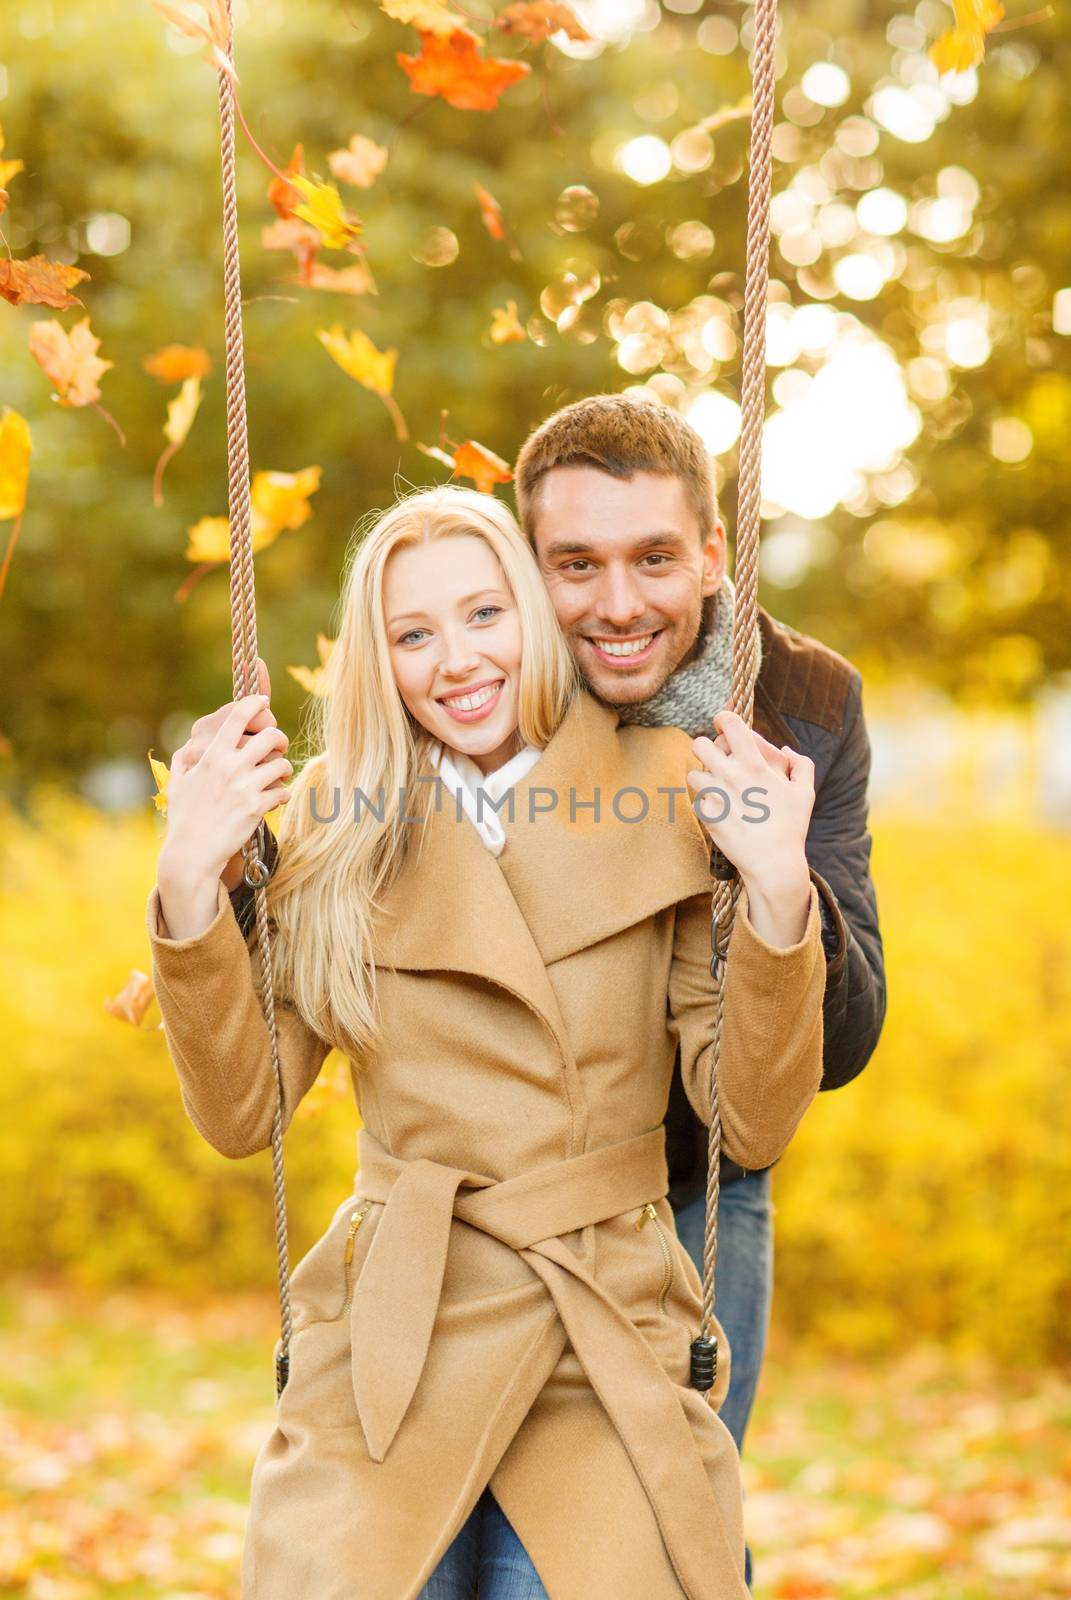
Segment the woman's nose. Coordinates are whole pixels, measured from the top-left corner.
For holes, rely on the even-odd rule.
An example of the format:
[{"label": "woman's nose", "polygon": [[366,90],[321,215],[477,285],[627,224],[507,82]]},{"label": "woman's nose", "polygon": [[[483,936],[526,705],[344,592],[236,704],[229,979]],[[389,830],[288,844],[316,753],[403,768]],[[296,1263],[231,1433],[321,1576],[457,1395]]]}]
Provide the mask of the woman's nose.
[{"label": "woman's nose", "polygon": [[455,678],[467,677],[478,663],[479,657],[471,642],[463,635],[446,635],[443,641],[443,652],[440,664],[440,670],[444,676]]}]

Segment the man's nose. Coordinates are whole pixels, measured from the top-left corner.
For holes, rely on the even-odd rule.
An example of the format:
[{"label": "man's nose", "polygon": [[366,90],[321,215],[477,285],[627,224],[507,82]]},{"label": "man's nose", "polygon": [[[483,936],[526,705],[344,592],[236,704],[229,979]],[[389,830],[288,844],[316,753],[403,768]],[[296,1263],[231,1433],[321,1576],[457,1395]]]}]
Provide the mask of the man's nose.
[{"label": "man's nose", "polygon": [[628,572],[607,570],[604,574],[596,599],[595,609],[598,616],[620,630],[633,622],[646,611],[646,602],[635,579]]}]

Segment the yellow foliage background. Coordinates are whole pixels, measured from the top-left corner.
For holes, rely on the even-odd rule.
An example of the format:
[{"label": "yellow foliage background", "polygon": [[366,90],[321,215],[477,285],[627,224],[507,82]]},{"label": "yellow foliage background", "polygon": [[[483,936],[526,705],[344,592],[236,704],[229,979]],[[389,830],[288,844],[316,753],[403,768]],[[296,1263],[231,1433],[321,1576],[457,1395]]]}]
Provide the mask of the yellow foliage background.
[{"label": "yellow foliage background", "polygon": [[[952,1349],[1031,1365],[1071,1354],[1071,1164],[1067,1085],[1071,1055],[1071,837],[1029,822],[945,820],[881,820],[874,830],[874,869],[887,956],[889,1012],[879,1049],[859,1080],[819,1099],[775,1174],[776,1324],[790,1339],[826,1353],[891,1354],[921,1339],[939,1339]],[[154,1003],[139,1029],[106,1015],[101,1003],[150,961],[143,919],[164,825],[157,815],[111,818],[56,788],[36,793],[26,816],[0,801],[0,948],[5,952],[0,1017],[5,1067],[0,1077],[0,1255],[9,1271],[53,1276],[87,1287],[150,1283],[196,1295],[273,1282],[275,1268],[269,1155],[231,1164],[212,1151],[186,1119]],[[320,1110],[296,1120],[286,1144],[293,1261],[311,1245],[352,1183],[358,1122],[352,1102],[336,1094],[343,1062],[333,1054],[316,1089]]]}]

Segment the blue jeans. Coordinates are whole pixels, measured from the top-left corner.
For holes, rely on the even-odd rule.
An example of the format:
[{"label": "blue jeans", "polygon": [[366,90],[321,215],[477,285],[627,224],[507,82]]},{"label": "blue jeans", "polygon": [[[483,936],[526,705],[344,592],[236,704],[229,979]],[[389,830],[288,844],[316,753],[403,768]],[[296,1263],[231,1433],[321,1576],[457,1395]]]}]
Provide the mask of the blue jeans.
[{"label": "blue jeans", "polygon": [[547,1593],[519,1538],[492,1493],[489,1484],[420,1594],[418,1600],[481,1600],[548,1600]]},{"label": "blue jeans", "polygon": [[[731,1352],[730,1388],[719,1413],[741,1453],[762,1366],[772,1298],[773,1252],[771,1177],[770,1170],[747,1174],[720,1189],[718,1215],[718,1244],[715,1281],[716,1315],[724,1330]],[[678,1234],[702,1279],[705,1194],[674,1213]],[[752,1569],[750,1549],[746,1549],[745,1581],[751,1585]]]}]

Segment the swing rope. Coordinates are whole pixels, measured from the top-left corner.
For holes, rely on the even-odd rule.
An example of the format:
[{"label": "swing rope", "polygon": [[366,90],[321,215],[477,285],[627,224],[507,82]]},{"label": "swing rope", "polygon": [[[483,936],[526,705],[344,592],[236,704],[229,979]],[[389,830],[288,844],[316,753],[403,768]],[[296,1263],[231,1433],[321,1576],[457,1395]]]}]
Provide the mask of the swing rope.
[{"label": "swing rope", "polygon": [[[766,389],[765,342],[770,221],[771,147],[775,92],[774,55],[777,27],[777,0],[756,0],[746,251],[734,619],[730,708],[751,724],[758,662],[757,577],[761,491],[761,454]],[[228,485],[233,696],[236,700],[257,690],[257,639],[235,164],[235,120],[232,79],[221,66],[218,73],[222,173]],[[718,1352],[714,1323],[721,1132],[718,1085],[726,956],[740,885],[736,871],[715,846],[711,861],[716,880],[712,903],[710,971],[717,984],[709,1095],[711,1111],[703,1259],[703,1291],[700,1333],[691,1346],[693,1386],[709,1391],[716,1381]],[[260,969],[259,997],[269,1034],[276,1099],[271,1128],[271,1143],[281,1334],[276,1351],[276,1392],[280,1395],[287,1381],[292,1327],[282,1125],[283,1090],[271,973],[271,950],[266,887],[275,866],[269,865],[268,824],[263,820],[242,849],[245,881],[253,890]],[[233,68],[232,0],[225,0],[228,35],[225,55]]]},{"label": "swing rope", "polygon": [[[760,528],[762,440],[766,393],[765,338],[769,267],[772,132],[775,95],[774,57],[777,31],[777,0],[756,0],[746,246],[739,466],[734,585],[735,590],[731,682],[729,709],[752,725],[758,661],[757,587]],[[711,1390],[717,1378],[718,1346],[715,1328],[715,1284],[721,1143],[719,1072],[727,953],[740,887],[739,874],[716,846],[711,861],[716,881],[712,904],[710,971],[717,985],[709,1090],[711,1114],[708,1138],[701,1328],[691,1347],[691,1382],[698,1390]]]},{"label": "swing rope", "polygon": [[[219,77],[223,210],[227,437],[233,697],[237,700],[258,690],[256,610],[251,521],[250,484],[235,163],[235,118],[231,78],[220,68]],[[266,886],[271,874],[268,851],[268,824],[263,820],[243,848],[244,880],[253,890],[260,965],[259,997],[269,1034],[276,1098],[271,1127],[271,1144],[281,1331],[276,1360],[276,1393],[281,1394],[289,1375],[289,1348],[292,1330],[287,1219],[282,1126],[283,1089],[273,994]],[[233,31],[231,0],[226,0],[228,35],[226,54],[233,67]]]}]

